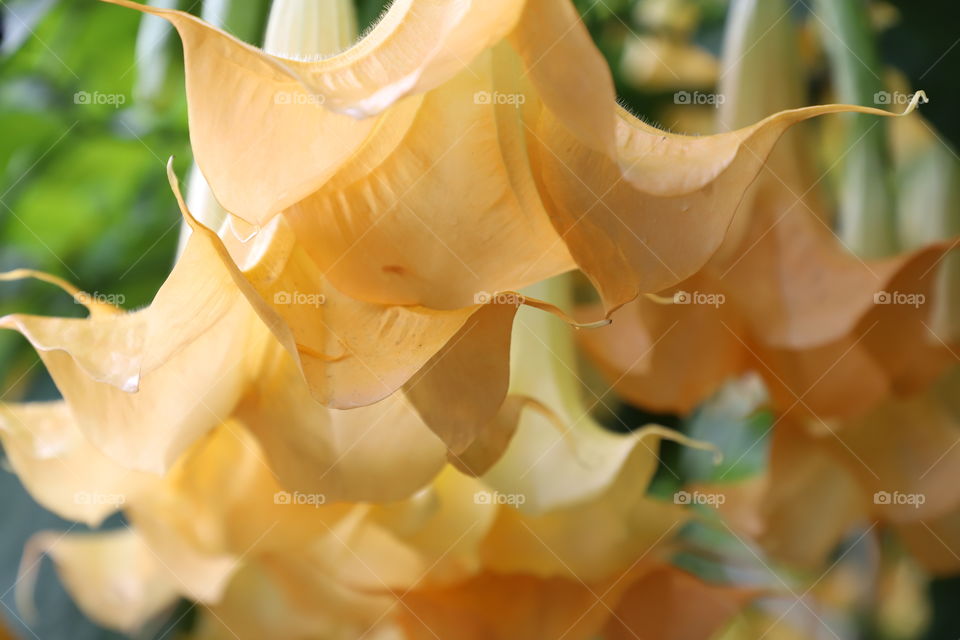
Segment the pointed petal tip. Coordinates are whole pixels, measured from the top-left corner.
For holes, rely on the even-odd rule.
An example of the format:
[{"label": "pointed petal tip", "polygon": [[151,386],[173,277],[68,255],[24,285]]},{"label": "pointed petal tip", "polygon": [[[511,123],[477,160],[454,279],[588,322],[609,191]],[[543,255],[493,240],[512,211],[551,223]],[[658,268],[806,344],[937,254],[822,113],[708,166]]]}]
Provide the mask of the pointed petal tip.
[{"label": "pointed petal tip", "polygon": [[594,329],[603,327],[612,323],[612,321],[608,316],[595,321],[587,322],[578,322],[564,311],[555,305],[539,299],[523,296],[520,303],[551,314],[563,321],[571,327],[578,330],[585,329]]},{"label": "pointed petal tip", "polygon": [[657,424],[650,424],[642,428],[635,432],[639,438],[643,438],[653,436],[675,442],[684,446],[699,450],[712,452],[713,456],[714,464],[720,464],[724,458],[722,451],[712,443],[691,438],[673,429]]},{"label": "pointed petal tip", "polygon": [[[192,214],[188,208],[179,185],[179,179],[174,168],[175,156],[171,155],[168,159],[166,166],[166,170],[168,182],[178,204],[181,213],[185,221],[193,231],[202,228],[206,229]],[[108,2],[114,0],[104,0]]]},{"label": "pointed petal tip", "polygon": [[[36,280],[54,285],[72,297],[76,303],[83,305],[91,314],[104,313],[122,313],[121,309],[116,305],[101,301],[62,278],[45,272],[27,268],[19,268],[4,272],[0,272],[0,281],[10,282],[28,279]],[[3,319],[7,320],[8,316]]]}]

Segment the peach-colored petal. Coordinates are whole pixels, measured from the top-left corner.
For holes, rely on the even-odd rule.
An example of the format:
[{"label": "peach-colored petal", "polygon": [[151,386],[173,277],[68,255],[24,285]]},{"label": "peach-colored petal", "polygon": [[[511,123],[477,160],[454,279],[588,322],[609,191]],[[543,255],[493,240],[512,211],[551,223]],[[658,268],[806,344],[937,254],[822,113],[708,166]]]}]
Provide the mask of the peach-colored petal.
[{"label": "peach-colored petal", "polygon": [[960,510],[955,510],[941,517],[898,525],[897,532],[909,551],[925,569],[939,575],[947,576],[956,574],[960,567]]},{"label": "peach-colored petal", "polygon": [[446,448],[442,441],[429,430],[405,396],[399,392],[375,404],[348,410],[325,408],[314,399],[291,357],[277,344],[267,352],[257,380],[237,409],[236,415],[260,442],[267,460],[286,490],[322,494],[329,501],[368,501],[381,502],[402,499],[427,485],[445,464]]},{"label": "peach-colored petal", "polygon": [[[728,304],[665,304],[641,297],[614,313],[612,325],[578,335],[586,352],[598,366],[605,378],[622,397],[635,404],[651,410],[686,414],[715,392],[728,379],[745,371],[750,363],[749,354],[737,337],[742,328],[742,321]],[[694,277],[680,284],[670,295],[689,296],[699,294],[726,295],[726,290],[709,279]],[[584,314],[595,314],[598,309],[594,308]]]},{"label": "peach-colored petal", "polygon": [[796,424],[780,424],[774,432],[765,494],[760,505],[760,516],[765,526],[758,539],[773,557],[801,567],[814,569],[820,567],[855,523],[867,517],[863,504],[864,494],[850,468],[842,464],[832,455],[826,443],[832,436],[812,437]]},{"label": "peach-colored petal", "polygon": [[662,566],[643,576],[627,589],[604,630],[606,640],[650,639],[665,640],[698,640],[710,638],[758,595],[757,591],[731,585],[709,584],[693,575],[669,566]]},{"label": "peach-colored petal", "polygon": [[598,289],[608,313],[645,292],[657,292],[681,282],[699,270],[718,249],[745,192],[757,176],[778,138],[793,124],[820,115],[849,111],[882,115],[893,115],[876,109],[834,105],[783,111],[745,129],[706,137],[685,137],[659,131],[621,110],[618,115],[618,153],[616,159],[581,147],[549,112],[541,115],[531,142],[531,158],[554,225],[566,242],[579,266]]},{"label": "peach-colored petal", "polygon": [[585,584],[566,578],[541,578],[520,574],[485,573],[460,584],[444,588],[418,589],[403,596],[404,607],[398,608],[398,615],[409,640],[424,640],[439,637],[455,640],[518,640],[522,638],[563,638],[573,640],[588,640],[596,637],[627,583],[617,584],[611,580],[601,584]]},{"label": "peach-colored petal", "polygon": [[[379,120],[361,117],[380,112],[403,96],[422,92],[447,80],[510,31],[524,5],[508,0],[491,0],[485,3],[438,3],[425,0],[398,1],[365,39],[340,55],[320,60],[291,60],[268,55],[183,12],[167,10],[123,0],[107,0],[171,20],[184,42],[192,142],[197,159],[214,193],[227,210],[250,221],[265,223],[270,217],[315,190],[374,133]],[[224,95],[245,96],[243,102],[205,98]],[[277,162],[263,162],[265,156],[276,157]],[[283,148],[282,156],[267,151]],[[283,117],[273,117],[279,107]]]},{"label": "peach-colored petal", "polygon": [[927,392],[902,399],[892,398],[861,419],[847,422],[835,432],[836,436],[822,435],[823,442],[859,481],[872,512],[886,521],[907,522],[937,518],[960,507],[960,488],[953,478],[960,461],[960,415],[944,400],[954,397],[960,380],[955,374],[943,378]]},{"label": "peach-colored petal", "polygon": [[[233,287],[240,290],[287,351],[296,359],[315,400],[338,410],[361,407],[380,401],[406,385],[406,394],[429,426],[454,451],[463,450],[496,413],[507,391],[509,329],[521,299],[515,294],[500,294],[485,303],[448,311],[416,307],[377,304],[355,300],[331,286],[305,252],[284,218],[278,217],[246,243],[228,235],[229,246],[190,215],[179,192],[171,165],[168,174],[184,215],[194,232],[191,238],[209,245],[230,275]],[[449,403],[450,392],[461,394],[459,403]]]}]

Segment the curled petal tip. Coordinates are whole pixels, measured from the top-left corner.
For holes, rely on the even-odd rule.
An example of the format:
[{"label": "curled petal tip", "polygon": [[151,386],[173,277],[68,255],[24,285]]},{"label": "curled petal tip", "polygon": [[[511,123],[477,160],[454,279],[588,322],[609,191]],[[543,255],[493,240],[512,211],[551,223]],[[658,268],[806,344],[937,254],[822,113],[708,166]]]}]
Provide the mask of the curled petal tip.
[{"label": "curled petal tip", "polygon": [[604,318],[596,321],[583,323],[571,322],[569,325],[576,329],[595,329],[604,327],[609,325],[613,322],[611,318]]},{"label": "curled petal tip", "polygon": [[524,296],[521,301],[522,304],[545,311],[559,318],[575,329],[593,329],[603,327],[612,323],[611,319],[607,317],[591,322],[579,322],[575,320],[569,315],[558,307],[554,305],[538,299]]},{"label": "curled petal tip", "polygon": [[0,273],[0,281],[15,281],[29,279],[33,279],[51,284],[59,288],[73,298],[75,302],[84,306],[92,313],[102,311],[108,313],[119,311],[119,308],[113,305],[96,301],[94,297],[80,289],[64,279],[44,272],[25,268],[20,268]]},{"label": "curled petal tip", "polygon": [[638,431],[641,437],[648,436],[656,436],[695,449],[712,452],[714,464],[720,464],[724,458],[722,451],[714,444],[706,441],[693,439],[671,428],[656,424],[652,424],[645,427]]},{"label": "curled petal tip", "polygon": [[919,104],[926,104],[930,102],[924,90],[917,90],[914,94],[910,102],[902,115],[908,115],[917,109]]}]

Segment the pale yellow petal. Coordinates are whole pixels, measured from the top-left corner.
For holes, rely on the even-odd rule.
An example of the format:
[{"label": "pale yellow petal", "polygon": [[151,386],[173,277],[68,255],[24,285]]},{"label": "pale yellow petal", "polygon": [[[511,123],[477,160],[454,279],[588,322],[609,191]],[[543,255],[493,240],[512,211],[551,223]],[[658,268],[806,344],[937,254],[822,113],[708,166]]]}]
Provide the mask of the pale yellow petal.
[{"label": "pale yellow petal", "polygon": [[198,437],[220,422],[233,408],[250,374],[246,359],[268,335],[225,269],[221,268],[217,256],[203,238],[193,237],[149,308],[127,314],[94,315],[84,319],[47,318],[32,316],[10,316],[0,319],[0,326],[18,330],[34,344],[88,441],[118,463],[133,469],[162,472]]},{"label": "pale yellow petal", "polygon": [[20,610],[29,617],[33,617],[32,593],[34,580],[43,554],[50,556],[65,587],[79,607],[90,619],[104,627],[131,634],[141,629],[143,625],[174,606],[179,598],[178,587],[169,572],[135,531],[127,527],[108,532],[83,534],[48,531],[38,532],[28,543],[21,566],[21,577],[17,584],[17,599]]},{"label": "pale yellow petal", "polygon": [[38,502],[61,517],[97,526],[108,516],[160,481],[160,476],[130,470],[109,459],[89,443],[78,428],[65,402],[40,403],[0,405],[0,442],[13,469],[22,483]]}]

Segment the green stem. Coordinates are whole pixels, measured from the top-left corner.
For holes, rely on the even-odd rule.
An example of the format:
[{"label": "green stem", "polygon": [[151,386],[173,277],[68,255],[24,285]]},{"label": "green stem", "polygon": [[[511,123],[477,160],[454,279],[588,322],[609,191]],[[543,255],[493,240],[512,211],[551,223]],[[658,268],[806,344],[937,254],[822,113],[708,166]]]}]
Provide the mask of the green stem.
[{"label": "green stem", "polygon": [[[852,251],[864,258],[884,257],[895,253],[899,250],[887,134],[883,125],[874,117],[852,114],[847,136],[847,154],[844,158],[840,186],[839,230],[841,239]],[[873,106],[877,101],[877,96],[884,88],[879,57],[866,2],[862,0],[816,0],[814,7],[831,65],[840,102]]]},{"label": "green stem", "polygon": [[732,130],[750,125],[778,111],[803,106],[803,87],[799,62],[796,28],[788,15],[789,5],[786,0],[732,0],[725,28],[719,92],[724,99],[719,111],[720,130]]}]

